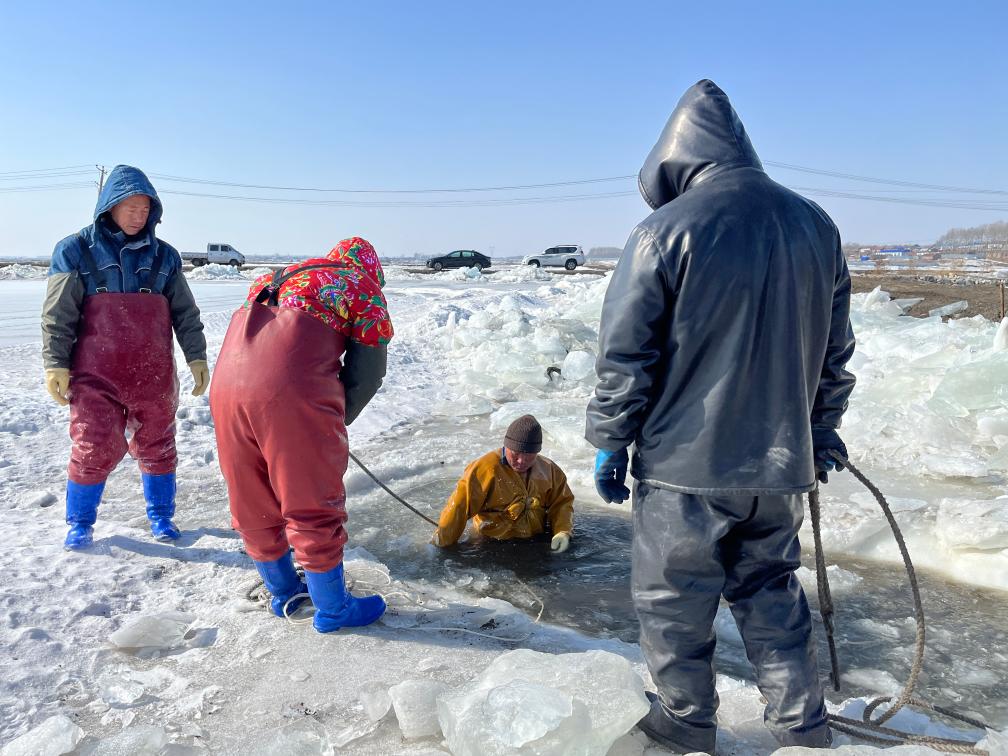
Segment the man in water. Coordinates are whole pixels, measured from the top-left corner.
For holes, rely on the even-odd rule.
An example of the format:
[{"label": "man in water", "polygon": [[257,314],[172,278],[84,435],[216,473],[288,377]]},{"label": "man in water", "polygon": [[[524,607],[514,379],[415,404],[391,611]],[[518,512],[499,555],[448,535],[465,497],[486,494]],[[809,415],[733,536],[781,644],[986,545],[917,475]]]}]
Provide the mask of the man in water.
[{"label": "man in water", "polygon": [[573,495],[568,487],[565,474],[554,462],[539,454],[542,447],[542,427],[532,415],[523,415],[510,424],[505,435],[503,446],[482,456],[468,466],[440,515],[438,527],[431,541],[442,548],[457,543],[471,518],[477,532],[482,536],[499,540],[527,539],[548,531],[552,534],[551,548],[554,553],[564,552],[569,547],[573,525]]},{"label": "man in water", "polygon": [[641,646],[659,693],[639,727],[651,738],[675,750],[714,752],[718,698],[715,687],[713,623],[722,595],[729,604],[766,703],[765,723],[783,746],[826,747],[830,739],[808,605],[794,571],[800,564],[799,528],[803,518],[802,495],[826,477],[832,450],[847,458],[837,431],[855,380],[845,367],[855,348],[849,317],[851,283],[836,225],[817,205],[769,179],[727,95],[706,79],[685,92],[639,174],[640,191],[654,212],[633,231],[607,289],[601,317],[597,388],[588,408],[586,438],[597,448],[596,487],[607,501],[625,501],[629,445],[634,444],[632,592],[641,627]]}]

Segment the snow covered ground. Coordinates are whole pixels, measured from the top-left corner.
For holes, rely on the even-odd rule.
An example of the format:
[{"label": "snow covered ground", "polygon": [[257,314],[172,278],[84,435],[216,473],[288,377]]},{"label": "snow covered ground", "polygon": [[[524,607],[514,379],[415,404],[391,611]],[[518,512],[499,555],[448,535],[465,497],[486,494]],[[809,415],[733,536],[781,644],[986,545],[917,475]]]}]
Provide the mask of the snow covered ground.
[{"label": "snow covered ground", "polygon": [[[479,674],[514,647],[555,654],[606,651],[624,659],[647,681],[638,646],[615,638],[534,620],[541,606],[521,583],[502,602],[491,583],[505,573],[450,567],[452,581],[427,576],[441,557],[424,543],[428,528],[407,513],[392,521],[384,513],[395,507],[353,465],[348,475],[350,548],[346,569],[359,588],[388,594],[392,610],[374,627],[328,636],[271,617],[243,598],[256,576],[230,524],[206,397],[192,398],[189,371],[179,372],[184,394],[178,416],[180,544],[168,546],[149,540],[136,467],[126,460],[110,479],[90,553],[62,551],[67,411],[53,404],[42,387],[38,324],[44,281],[0,281],[0,525],[5,547],[0,553],[0,745],[60,714],[70,718],[47,724],[85,753],[223,753],[325,753],[445,753],[441,735],[406,738],[402,732],[428,732],[437,690],[480,689]],[[508,422],[525,411],[536,413],[546,430],[545,452],[563,466],[584,512],[604,512],[591,483],[592,450],[583,439],[584,407],[594,382],[592,363],[605,278],[551,274],[517,266],[480,277],[457,271],[422,276],[391,268],[386,289],[396,329],[385,387],[350,431],[352,450],[388,483],[434,514],[464,463],[494,445]],[[1008,334],[983,321],[907,320],[882,294],[858,296],[853,317],[860,345],[853,366],[860,379],[843,432],[853,459],[891,497],[917,563],[967,583],[1008,591]],[[849,475],[837,474],[823,492],[825,537],[829,557],[893,561],[898,558],[875,507]],[[723,677],[720,749],[725,753],[769,753],[776,747],[762,727],[760,696],[751,684]],[[521,737],[569,725],[576,706],[538,681],[510,688],[495,699],[500,727],[514,738],[515,712],[536,710]],[[243,300],[248,278],[189,276],[207,327],[212,365],[232,311]],[[845,680],[848,690],[864,694],[891,686],[891,673],[853,669]],[[850,571],[840,571],[835,593],[872,590]],[[907,629],[896,622],[867,628],[889,643]],[[541,663],[520,658],[506,675],[529,678]],[[137,621],[158,623],[129,645],[118,647]],[[631,735],[610,753],[640,754],[645,744]],[[895,722],[920,731],[941,729],[907,713]],[[396,689],[394,713],[385,715],[387,689],[408,680],[422,681]],[[738,644],[723,616],[717,628],[724,644]],[[395,554],[392,571],[368,552]],[[983,678],[984,659],[963,672]],[[626,509],[612,507],[612,519],[625,519]]]}]

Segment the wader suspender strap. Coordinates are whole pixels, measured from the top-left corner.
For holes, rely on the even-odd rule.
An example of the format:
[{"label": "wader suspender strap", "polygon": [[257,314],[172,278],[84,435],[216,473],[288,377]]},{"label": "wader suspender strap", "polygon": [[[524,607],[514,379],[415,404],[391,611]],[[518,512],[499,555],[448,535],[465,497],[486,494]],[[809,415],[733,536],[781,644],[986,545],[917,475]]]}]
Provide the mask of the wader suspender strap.
[{"label": "wader suspender strap", "polygon": [[158,249],[153,261],[149,273],[146,287],[141,287],[139,290],[140,293],[149,293],[153,292],[156,286],[157,280],[163,260],[164,255],[160,244],[158,244]]},{"label": "wader suspender strap", "polygon": [[282,284],[292,277],[303,272],[315,269],[334,268],[348,270],[349,266],[341,263],[332,262],[307,265],[284,274],[284,269],[275,271],[272,281],[260,291],[255,301],[260,304],[266,304],[271,307],[278,306],[279,291]]},{"label": "wader suspender strap", "polygon": [[[84,266],[88,274],[92,276],[96,284],[96,293],[107,293],[108,289],[105,284],[104,278],[98,271],[94,258],[85,240],[78,234],[76,238]],[[164,256],[159,244],[158,250],[152,263],[147,282],[147,286],[139,289],[139,293],[150,293],[154,290],[163,260]]]},{"label": "wader suspender strap", "polygon": [[75,237],[80,251],[82,262],[87,273],[92,276],[96,286],[96,293],[107,293],[108,289],[103,275],[99,273],[94,258],[91,253],[87,243],[79,233]]}]

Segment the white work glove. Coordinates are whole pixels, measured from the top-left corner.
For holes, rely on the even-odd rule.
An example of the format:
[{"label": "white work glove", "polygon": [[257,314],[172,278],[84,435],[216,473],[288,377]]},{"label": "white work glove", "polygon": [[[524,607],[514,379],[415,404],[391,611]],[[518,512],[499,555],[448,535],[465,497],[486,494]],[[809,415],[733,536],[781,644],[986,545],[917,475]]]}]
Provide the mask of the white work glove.
[{"label": "white work glove", "polygon": [[560,532],[553,536],[551,543],[551,548],[554,553],[563,553],[569,548],[570,540],[570,534],[564,532]]}]

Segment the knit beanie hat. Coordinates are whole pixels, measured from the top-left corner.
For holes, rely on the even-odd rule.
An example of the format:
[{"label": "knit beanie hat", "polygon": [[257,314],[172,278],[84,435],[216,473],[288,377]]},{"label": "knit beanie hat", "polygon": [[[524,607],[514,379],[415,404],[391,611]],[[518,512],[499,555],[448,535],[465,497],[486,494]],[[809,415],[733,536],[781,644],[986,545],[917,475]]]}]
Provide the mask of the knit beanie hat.
[{"label": "knit beanie hat", "polygon": [[542,430],[538,421],[531,415],[523,415],[512,422],[505,433],[504,446],[513,451],[525,453],[539,453],[542,447]]}]

